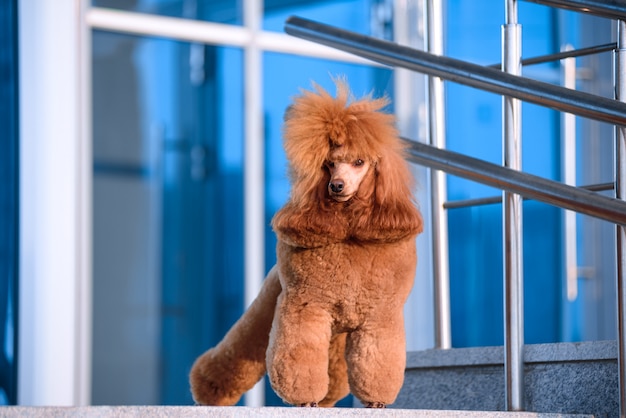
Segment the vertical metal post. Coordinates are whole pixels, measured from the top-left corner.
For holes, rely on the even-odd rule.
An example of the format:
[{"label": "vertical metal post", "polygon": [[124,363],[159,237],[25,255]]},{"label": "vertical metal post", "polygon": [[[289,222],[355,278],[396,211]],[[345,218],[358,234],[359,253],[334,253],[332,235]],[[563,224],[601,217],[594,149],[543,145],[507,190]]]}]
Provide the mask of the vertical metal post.
[{"label": "vertical metal post", "polygon": [[[522,202],[521,196],[508,192],[503,192],[503,237],[504,281],[504,340],[505,398],[507,411],[522,411],[524,402],[523,397],[524,388],[523,379],[523,348],[524,340],[523,311]],[[503,96],[503,166],[521,171],[521,104],[519,100]],[[517,0],[506,0],[506,23],[502,28],[502,71],[521,76],[521,27],[517,22]]]},{"label": "vertical metal post", "polygon": [[[569,301],[573,301],[577,298],[578,290],[578,278],[577,233],[576,212],[567,210],[564,213],[564,231],[566,294]],[[561,118],[561,129],[562,135],[561,139],[562,171],[563,182],[566,184],[576,186],[576,115],[563,112]],[[561,60],[562,78],[562,82],[563,86],[571,89],[576,89],[576,58],[572,57]],[[565,51],[574,49],[571,45],[567,45],[562,49]]]},{"label": "vertical metal post", "polygon": [[[263,5],[261,0],[244,0],[244,25],[252,34],[250,43],[245,47],[244,54],[245,66],[244,75],[245,97],[245,164],[244,177],[245,199],[245,282],[244,291],[246,308],[250,305],[260,290],[264,274],[264,148],[262,98],[262,51],[255,40],[261,28]],[[264,386],[262,381],[245,395],[245,405],[257,407],[264,405]]]},{"label": "vertical metal post", "polygon": [[[626,298],[626,227],[617,224],[616,228],[617,268],[617,302],[618,316],[617,320],[618,328],[618,361],[619,377],[620,411],[621,417],[626,417],[626,316],[625,308]],[[618,20],[617,47],[615,54],[615,98],[622,102],[626,101],[626,21]],[[616,198],[626,201],[626,126],[615,126],[615,172]]]},{"label": "vertical metal post", "polygon": [[77,273],[78,271],[77,290],[78,313],[76,317],[77,341],[78,350],[77,357],[79,364],[76,379],[75,397],[77,405],[91,405],[93,357],[92,336],[93,330],[92,320],[93,304],[93,263],[92,256],[93,252],[92,219],[93,214],[92,201],[93,190],[92,129],[92,117],[91,106],[93,102],[92,93],[92,31],[87,24],[85,16],[90,7],[91,2],[84,0],[75,0],[75,10],[77,14],[78,55],[79,76],[77,80],[78,103],[79,107],[78,136],[78,163],[79,179],[77,179],[78,215],[79,230],[77,234],[78,247]]},{"label": "vertical metal post", "polygon": [[[446,349],[451,348],[450,301],[449,286],[448,226],[447,214],[443,206],[447,193],[445,173],[437,170],[431,170],[431,200],[433,256],[434,296],[435,341],[435,348]],[[445,148],[445,108],[443,79],[431,75],[428,79],[429,128],[430,144],[439,148]],[[427,47],[429,52],[439,55],[443,55],[443,12],[441,0],[428,0],[426,4],[427,34]]]}]

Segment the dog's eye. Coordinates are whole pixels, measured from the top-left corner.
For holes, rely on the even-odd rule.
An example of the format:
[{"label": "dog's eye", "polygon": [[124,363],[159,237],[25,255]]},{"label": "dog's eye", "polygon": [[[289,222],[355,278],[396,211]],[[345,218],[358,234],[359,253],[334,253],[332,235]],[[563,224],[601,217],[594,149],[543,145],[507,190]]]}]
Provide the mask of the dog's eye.
[{"label": "dog's eye", "polygon": [[327,167],[330,168],[334,168],[335,164],[335,163],[331,161],[327,161],[326,164]]},{"label": "dog's eye", "polygon": [[357,159],[354,163],[354,165],[358,167],[358,166],[362,166],[364,163],[365,162],[361,159]]}]

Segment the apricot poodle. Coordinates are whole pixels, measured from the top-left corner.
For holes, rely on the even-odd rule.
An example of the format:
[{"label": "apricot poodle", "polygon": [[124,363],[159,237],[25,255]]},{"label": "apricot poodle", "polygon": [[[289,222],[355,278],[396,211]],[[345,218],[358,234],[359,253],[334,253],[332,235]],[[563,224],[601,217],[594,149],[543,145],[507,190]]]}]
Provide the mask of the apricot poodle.
[{"label": "apricot poodle", "polygon": [[232,405],[267,372],[273,389],[286,403],[302,406],[331,406],[350,392],[368,407],[383,407],[394,401],[403,383],[405,364],[405,344],[403,307],[413,283],[417,258],[414,238],[422,231],[422,218],[413,198],[411,173],[405,160],[403,142],[399,139],[393,116],[381,111],[389,103],[386,98],[353,98],[346,83],[338,79],[335,98],[316,85],[314,91],[303,91],[286,111],[283,136],[292,187],[289,201],[274,217],[272,225],[277,237],[277,264],[269,272],[259,296],[219,344],[196,359],[190,375],[191,389],[195,402],[207,405]]}]

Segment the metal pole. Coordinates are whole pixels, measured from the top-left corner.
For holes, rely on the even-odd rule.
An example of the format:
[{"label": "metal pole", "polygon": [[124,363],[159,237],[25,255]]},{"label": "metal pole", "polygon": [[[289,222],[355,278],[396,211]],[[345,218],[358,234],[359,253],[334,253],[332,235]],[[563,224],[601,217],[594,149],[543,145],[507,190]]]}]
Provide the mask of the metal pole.
[{"label": "metal pole", "polygon": [[[503,190],[508,190],[526,197],[559,207],[605,220],[612,223],[626,226],[626,201],[596,193],[586,189],[569,185],[512,169],[454,152],[433,147],[427,144],[406,140],[408,144],[407,159],[414,163],[444,171],[450,174],[468,179]],[[594,185],[593,190],[598,190]]]},{"label": "metal pole", "polygon": [[[564,238],[565,280],[567,297],[569,301],[573,301],[577,298],[578,292],[578,265],[577,242],[577,228],[576,213],[571,211],[564,211],[563,216]],[[567,184],[576,185],[576,116],[568,113],[562,113],[561,118],[561,139],[562,173],[563,181]],[[571,57],[561,60],[561,67],[562,80],[564,87],[576,89],[576,59]],[[572,45],[567,45],[562,49],[567,50],[572,50]]]},{"label": "metal pole", "polygon": [[[255,299],[261,287],[265,271],[264,260],[264,164],[262,92],[262,52],[256,42],[255,36],[260,29],[262,10],[261,0],[244,0],[244,22],[246,27],[252,34],[250,41],[244,49],[245,71],[244,75],[245,95],[245,119],[246,123],[245,138],[245,162],[244,179],[245,203],[244,207],[245,229],[245,258],[244,297],[245,307],[249,306]],[[264,405],[264,386],[262,381],[245,394],[245,405],[257,407]]]},{"label": "metal pole", "polygon": [[[520,60],[523,67],[562,60],[568,58],[579,57],[607,52],[614,51],[616,47],[616,43],[610,43],[579,49],[569,49],[556,53],[538,56]],[[502,65],[501,63],[489,65],[490,68],[495,68],[500,69]]]},{"label": "metal pole", "polygon": [[611,19],[626,19],[626,3],[622,0],[525,0],[527,1],[554,7],[580,12],[586,13]]},{"label": "metal pole", "polygon": [[76,0],[76,10],[78,14],[77,30],[79,34],[78,56],[79,60],[78,97],[80,120],[78,124],[79,136],[78,149],[79,177],[77,186],[79,198],[78,204],[79,224],[78,238],[79,246],[79,256],[77,265],[78,275],[78,314],[76,318],[76,327],[78,334],[77,343],[79,347],[77,356],[80,367],[77,372],[76,397],[76,405],[91,405],[92,376],[93,364],[93,283],[93,242],[92,221],[93,211],[92,204],[93,184],[92,117],[91,106],[93,102],[92,93],[92,32],[85,20],[85,15],[90,7],[90,2],[86,0]]},{"label": "metal pole", "polygon": [[[450,309],[448,235],[448,224],[447,213],[443,205],[447,197],[447,192],[445,172],[437,170],[431,170],[431,191],[432,237],[434,293],[435,348],[444,349],[451,349],[451,332]],[[430,144],[436,147],[445,149],[445,100],[443,79],[431,75],[428,79],[429,126]],[[427,28],[427,43],[428,51],[436,55],[443,55],[443,10],[441,0],[428,0],[426,4]]]},{"label": "metal pole", "polygon": [[614,124],[626,125],[626,104],[615,100],[511,74],[495,69],[443,56],[439,56],[422,51],[298,17],[292,16],[286,20],[285,30],[288,34],[343,50],[380,63],[424,73],[487,91],[509,96],[555,109]]},{"label": "metal pole", "polygon": [[[502,195],[498,196],[494,196],[481,198],[467,199],[448,201],[443,204],[446,209],[455,209],[468,207],[502,203]],[[582,189],[593,191],[599,191],[614,190],[614,182],[608,182],[606,183],[602,183],[590,185],[576,186]],[[530,200],[529,198],[525,198],[525,200]]]},{"label": "metal pole", "polygon": [[[623,224],[616,227],[617,270],[618,346],[619,387],[620,399],[620,411],[621,417],[626,417],[626,314],[625,310],[626,296],[626,228]],[[626,22],[622,20],[617,22],[618,28],[618,41],[615,53],[615,95],[617,100],[626,102]],[[615,126],[615,145],[616,149],[615,156],[615,175],[616,199],[626,200],[626,127]]]},{"label": "metal pole", "polygon": [[[522,236],[522,199],[520,195],[503,191],[503,246],[504,274],[504,340],[505,398],[507,411],[520,411],[524,408],[523,355],[524,334],[523,317],[523,276],[522,267],[523,263]],[[521,100],[504,96],[503,101],[503,165],[514,170],[521,171]],[[503,71],[516,76],[521,75],[521,27],[517,22],[517,0],[506,0],[506,23],[502,28],[502,43]]]},{"label": "metal pole", "polygon": [[[85,21],[91,29],[145,36],[167,38],[182,41],[203,43],[209,45],[231,46],[244,49],[251,41],[253,35],[247,25],[240,26],[150,14],[98,7],[91,7],[85,13]],[[332,48],[298,39],[276,32],[259,29],[254,35],[254,41],[262,51],[266,51],[345,62],[371,65],[371,61]]]}]

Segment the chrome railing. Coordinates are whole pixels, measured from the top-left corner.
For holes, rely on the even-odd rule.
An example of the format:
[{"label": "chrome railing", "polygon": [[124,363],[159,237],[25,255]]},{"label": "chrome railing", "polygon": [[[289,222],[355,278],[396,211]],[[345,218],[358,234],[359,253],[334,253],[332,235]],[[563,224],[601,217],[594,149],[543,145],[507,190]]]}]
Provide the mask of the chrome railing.
[{"label": "chrome railing", "polygon": [[418,72],[436,76],[451,81],[488,91],[585,117],[618,125],[626,125],[626,104],[610,99],[519,76],[508,74],[496,69],[448,57],[441,56],[356,33],[298,17],[290,17],[285,23],[285,30],[288,34],[336,48],[390,66],[404,68]]},{"label": "chrome railing", "polygon": [[[626,416],[626,285],[626,227],[622,225],[616,228],[617,272],[618,350],[619,388],[620,398],[620,412],[622,417]],[[626,126],[616,126],[614,131],[615,141],[615,183],[616,195],[618,199],[626,200]],[[618,43],[615,53],[615,94],[618,101],[626,102],[626,21],[620,20],[618,24]]]},{"label": "chrome railing", "polygon": [[[506,0],[506,23],[503,27],[503,70],[483,66],[415,49],[297,17],[286,20],[285,31],[289,34],[351,53],[382,64],[403,68],[503,95],[503,145],[506,149],[503,167],[429,145],[410,141],[409,158],[412,162],[499,188],[503,191],[502,202],[510,201],[512,205],[505,205],[503,217],[507,218],[506,206],[512,208],[511,213],[519,215],[503,226],[515,236],[521,236],[521,197],[534,199],[566,209],[603,219],[616,224],[617,231],[618,335],[618,355],[621,416],[626,416],[626,285],[624,277],[626,266],[626,38],[626,2],[619,0],[527,0],[550,6],[564,8],[619,20],[618,25],[618,44],[609,44],[524,60],[519,55],[519,51],[513,54],[508,50],[516,45],[517,17],[517,0]],[[518,159],[519,135],[516,131],[521,116],[511,98],[530,102],[561,111],[615,125],[616,161],[615,198],[603,196],[585,188],[571,186],[519,171],[519,164],[509,159]],[[516,68],[523,64],[530,64],[606,51],[614,48],[616,52],[616,100],[606,98],[538,81],[520,76]],[[508,410],[523,410],[523,314],[521,269],[516,269],[521,263],[521,240],[518,247],[508,250],[515,253],[509,263],[505,254],[505,377],[505,402]]]},{"label": "chrome railing", "polygon": [[[524,410],[524,360],[523,356],[524,338],[524,318],[523,231],[522,195],[504,189],[502,192],[503,260],[504,345],[505,406],[507,410]],[[522,147],[521,99],[509,96],[502,96],[502,146],[502,165],[515,171],[521,171],[522,167],[521,151]],[[501,37],[502,73],[513,76],[521,76],[521,26],[518,22],[517,0],[505,0],[505,23],[501,28]]]},{"label": "chrome railing", "polygon": [[[430,200],[433,281],[434,347],[440,349],[449,349],[452,345],[449,270],[448,215],[444,205],[447,198],[447,183],[444,171],[432,171],[430,177],[431,187]],[[429,143],[438,148],[446,148],[445,105],[444,80],[435,76],[429,76],[427,85],[428,121]],[[442,0],[429,0],[425,2],[426,16],[426,47],[429,52],[436,55],[444,55],[443,34],[443,5]]]},{"label": "chrome railing", "polygon": [[567,185],[559,182],[512,169],[454,152],[437,148],[426,144],[411,141],[407,139],[409,145],[408,158],[411,162],[445,172],[532,199],[601,219],[620,225],[626,226],[626,201],[595,193],[584,188]]},{"label": "chrome railing", "polygon": [[525,1],[541,4],[548,6],[581,12],[611,19],[626,20],[626,3],[622,0],[527,0]]}]

